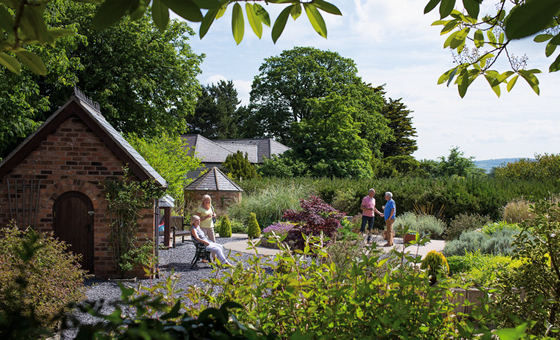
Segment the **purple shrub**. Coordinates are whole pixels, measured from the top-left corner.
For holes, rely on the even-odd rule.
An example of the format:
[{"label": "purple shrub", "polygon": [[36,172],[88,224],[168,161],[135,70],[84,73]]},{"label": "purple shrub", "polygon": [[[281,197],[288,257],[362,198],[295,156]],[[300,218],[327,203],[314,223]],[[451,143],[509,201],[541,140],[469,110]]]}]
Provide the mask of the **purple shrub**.
[{"label": "purple shrub", "polygon": [[267,227],[263,230],[263,234],[265,234],[265,236],[269,236],[266,234],[272,234],[273,231],[276,235],[283,235],[288,233],[294,226],[294,224],[285,222],[277,222]]},{"label": "purple shrub", "polygon": [[304,249],[305,243],[302,233],[308,236],[318,236],[322,233],[331,240],[341,226],[340,220],[344,217],[344,213],[342,213],[328,204],[322,201],[319,197],[311,196],[309,200],[301,199],[300,203],[302,210],[296,211],[291,209],[284,212],[283,218],[298,224],[288,232],[286,240],[293,249]]}]

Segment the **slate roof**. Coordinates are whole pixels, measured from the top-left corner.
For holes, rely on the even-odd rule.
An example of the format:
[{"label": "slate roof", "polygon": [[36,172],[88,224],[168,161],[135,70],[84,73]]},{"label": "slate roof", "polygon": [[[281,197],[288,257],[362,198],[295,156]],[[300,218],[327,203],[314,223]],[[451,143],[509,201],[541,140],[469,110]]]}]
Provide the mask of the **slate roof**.
[{"label": "slate roof", "polygon": [[221,171],[216,167],[214,167],[207,172],[185,187],[185,190],[198,191],[243,191],[243,189],[234,182]]},{"label": "slate roof", "polygon": [[[187,141],[189,147],[194,148],[195,154],[204,163],[220,163],[224,162],[227,155],[240,151],[244,154],[247,153],[250,163],[264,163],[264,157],[269,158],[273,155],[279,155],[290,149],[290,148],[270,138],[242,139],[211,140],[200,135],[184,135],[181,137]],[[191,148],[190,152],[191,156],[193,151]]]},{"label": "slate roof", "polygon": [[[17,163],[17,158],[21,159],[34,150],[37,145],[49,134],[53,132],[59,125],[71,116],[76,115],[120,158],[132,171],[141,181],[152,179],[165,188],[168,184],[129,143],[125,140],[121,134],[114,129],[112,125],[107,122],[99,109],[99,104],[95,103],[83,95],[79,90],[75,89],[75,95],[71,96],[69,100],[43,123],[36,131],[29,136],[13,151],[0,163],[0,178],[8,173]],[[20,152],[19,158],[14,156]]]}]

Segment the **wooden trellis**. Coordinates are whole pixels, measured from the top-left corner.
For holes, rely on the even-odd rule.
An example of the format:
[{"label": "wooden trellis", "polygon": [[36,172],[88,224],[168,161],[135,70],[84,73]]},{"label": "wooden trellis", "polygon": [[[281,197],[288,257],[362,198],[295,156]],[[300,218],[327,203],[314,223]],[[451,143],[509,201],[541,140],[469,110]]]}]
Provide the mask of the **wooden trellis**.
[{"label": "wooden trellis", "polygon": [[35,227],[37,223],[37,216],[39,205],[39,198],[40,194],[41,180],[36,180],[14,179],[12,183],[11,179],[7,179],[8,199],[8,204],[10,212],[10,219],[14,221],[19,228]]}]

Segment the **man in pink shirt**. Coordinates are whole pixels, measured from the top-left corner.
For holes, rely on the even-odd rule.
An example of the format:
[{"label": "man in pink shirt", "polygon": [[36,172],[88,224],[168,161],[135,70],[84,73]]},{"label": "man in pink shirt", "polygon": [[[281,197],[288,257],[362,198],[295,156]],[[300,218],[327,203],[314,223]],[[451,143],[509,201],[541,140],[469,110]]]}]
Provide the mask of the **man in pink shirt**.
[{"label": "man in pink shirt", "polygon": [[364,234],[366,223],[368,224],[368,231],[370,234],[368,237],[368,242],[372,241],[371,240],[371,232],[373,228],[374,218],[374,214],[376,213],[383,217],[383,214],[375,208],[375,204],[375,191],[373,188],[369,190],[368,196],[364,197],[361,204],[362,214],[362,222],[360,232]]}]

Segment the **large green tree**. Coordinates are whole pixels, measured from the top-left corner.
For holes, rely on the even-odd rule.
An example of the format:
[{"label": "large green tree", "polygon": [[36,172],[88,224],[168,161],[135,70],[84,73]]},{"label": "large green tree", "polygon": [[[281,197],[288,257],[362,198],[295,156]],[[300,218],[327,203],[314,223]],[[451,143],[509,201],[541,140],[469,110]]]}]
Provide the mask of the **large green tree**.
[{"label": "large green tree", "polygon": [[208,138],[215,139],[232,139],[241,137],[240,125],[242,122],[245,111],[244,107],[238,107],[241,101],[238,98],[238,94],[232,81],[224,81],[222,80],[217,83],[202,87],[202,91],[198,98],[194,115],[187,118],[187,129],[188,133],[200,134]]},{"label": "large green tree", "polygon": [[[126,18],[107,30],[98,31],[89,28],[95,12],[95,5],[78,4],[69,0],[56,0],[50,2],[45,12],[46,22],[50,27],[63,27],[77,31],[76,35],[59,40],[57,46],[33,46],[34,52],[49,63],[49,72],[43,78],[23,69],[19,78],[2,69],[0,87],[4,100],[0,102],[4,116],[9,117],[0,123],[2,129],[11,132],[0,137],[0,156],[5,155],[18,141],[9,137],[24,137],[66,101],[75,85],[99,104],[106,119],[119,131],[125,133],[136,133],[142,136],[150,137],[165,131],[176,135],[186,129],[186,117],[193,113],[199,86],[196,76],[200,71],[199,67],[202,57],[194,54],[187,43],[189,35],[195,34],[186,24],[176,21],[171,22],[163,34],[152,24],[147,16],[135,21]],[[13,144],[4,142],[8,138]]]},{"label": "large green tree", "polygon": [[372,156],[368,141],[360,136],[360,131],[363,124],[353,119],[353,111],[358,109],[351,105],[349,98],[333,93],[324,98],[313,98],[308,101],[311,112],[310,116],[292,124],[291,129],[294,142],[291,150],[287,151],[286,157],[291,157],[297,163],[307,164],[308,174],[317,177],[364,178],[369,178],[373,175],[370,163]]},{"label": "large green tree", "polygon": [[293,133],[292,125],[305,121],[308,124],[330,118],[330,111],[319,111],[316,105],[309,104],[316,99],[326,98],[330,95],[337,95],[344,98],[351,110],[346,110],[355,123],[359,123],[359,136],[366,140],[372,153],[377,153],[382,143],[389,138],[390,132],[386,121],[380,113],[383,103],[383,98],[374,88],[363,83],[361,78],[357,75],[357,67],[352,59],[342,57],[337,52],[325,51],[310,47],[297,47],[284,51],[278,56],[266,58],[252,84],[250,109],[251,113],[246,123],[257,136],[268,136],[273,137],[291,147],[300,143]]}]

